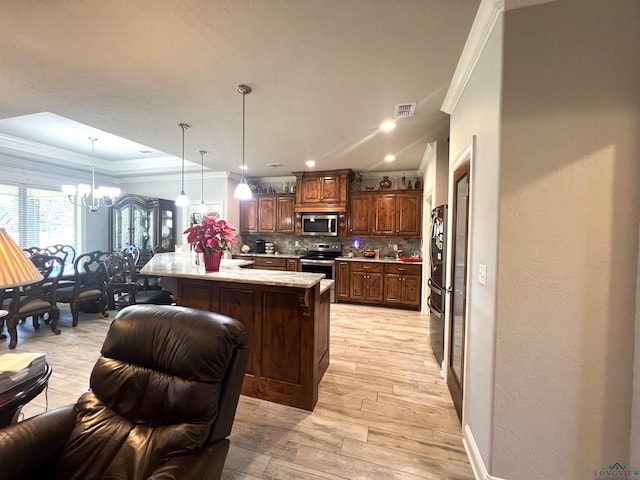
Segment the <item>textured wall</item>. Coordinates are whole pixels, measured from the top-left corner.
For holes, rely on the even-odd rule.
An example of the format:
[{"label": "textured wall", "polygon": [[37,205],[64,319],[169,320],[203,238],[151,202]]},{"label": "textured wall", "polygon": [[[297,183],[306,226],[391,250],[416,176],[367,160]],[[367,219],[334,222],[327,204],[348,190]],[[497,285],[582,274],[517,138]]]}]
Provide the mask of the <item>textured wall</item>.
[{"label": "textured wall", "polygon": [[640,3],[567,1],[508,11],[505,18],[502,153],[501,158],[499,260],[493,462],[492,474],[504,478],[551,478],[574,479],[593,478],[593,472],[614,461],[628,462],[631,415],[633,347],[640,205],[640,150],[639,87]]}]

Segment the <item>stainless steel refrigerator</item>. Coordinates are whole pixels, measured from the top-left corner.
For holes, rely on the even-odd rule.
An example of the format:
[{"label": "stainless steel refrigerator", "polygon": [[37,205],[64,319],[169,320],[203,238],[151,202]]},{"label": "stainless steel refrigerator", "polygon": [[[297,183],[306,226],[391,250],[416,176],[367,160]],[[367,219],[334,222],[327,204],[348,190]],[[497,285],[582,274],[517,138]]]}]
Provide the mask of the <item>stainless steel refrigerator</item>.
[{"label": "stainless steel refrigerator", "polygon": [[429,251],[431,272],[428,284],[430,290],[427,301],[430,311],[429,331],[432,350],[438,363],[442,366],[444,347],[444,324],[446,288],[445,286],[446,276],[447,205],[440,205],[432,210],[431,219]]}]

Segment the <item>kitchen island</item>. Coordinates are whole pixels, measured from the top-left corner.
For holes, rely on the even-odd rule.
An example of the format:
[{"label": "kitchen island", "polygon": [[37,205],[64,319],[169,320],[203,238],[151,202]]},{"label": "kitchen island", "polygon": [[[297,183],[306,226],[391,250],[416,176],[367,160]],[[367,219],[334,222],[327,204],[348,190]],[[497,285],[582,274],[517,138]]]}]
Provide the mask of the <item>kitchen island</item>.
[{"label": "kitchen island", "polygon": [[154,256],[142,269],[142,275],[163,277],[163,286],[173,291],[177,304],[223,314],[241,320],[251,334],[250,357],[242,390],[242,394],[312,411],[318,399],[318,385],[329,364],[329,291],[332,281],[324,280],[321,274],[273,271],[241,268],[251,265],[252,261],[223,259],[219,272],[206,273],[203,266],[194,265],[193,254],[173,253],[162,253]]}]

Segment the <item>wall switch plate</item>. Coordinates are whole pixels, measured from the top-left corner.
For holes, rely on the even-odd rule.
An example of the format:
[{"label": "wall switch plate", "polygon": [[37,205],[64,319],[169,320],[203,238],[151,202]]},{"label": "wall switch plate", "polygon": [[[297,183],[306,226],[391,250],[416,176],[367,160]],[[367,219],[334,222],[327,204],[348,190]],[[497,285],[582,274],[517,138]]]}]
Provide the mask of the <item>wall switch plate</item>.
[{"label": "wall switch plate", "polygon": [[487,269],[486,265],[480,264],[479,265],[478,276],[478,280],[480,284],[485,285],[487,285]]}]

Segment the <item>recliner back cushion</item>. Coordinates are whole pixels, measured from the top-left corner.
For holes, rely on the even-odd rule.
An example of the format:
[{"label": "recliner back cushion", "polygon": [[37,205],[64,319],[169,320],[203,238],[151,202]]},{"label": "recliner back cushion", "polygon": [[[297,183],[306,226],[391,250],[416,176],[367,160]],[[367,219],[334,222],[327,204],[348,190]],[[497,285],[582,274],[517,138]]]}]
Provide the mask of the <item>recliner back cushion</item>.
[{"label": "recliner back cushion", "polygon": [[247,332],[236,322],[220,315],[180,307],[138,306],[122,309],[112,324],[91,377],[91,391],[83,395],[76,405],[78,420],[56,469],[58,478],[73,479],[101,478],[134,480],[144,478],[168,456],[201,449],[218,414],[218,405],[223,381],[235,348],[246,344]]}]

